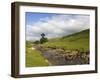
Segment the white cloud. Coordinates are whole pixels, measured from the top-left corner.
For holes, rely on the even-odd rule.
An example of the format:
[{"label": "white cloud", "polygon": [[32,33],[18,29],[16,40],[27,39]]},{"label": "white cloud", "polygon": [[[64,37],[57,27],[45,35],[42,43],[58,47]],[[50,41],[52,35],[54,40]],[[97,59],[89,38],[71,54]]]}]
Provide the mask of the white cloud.
[{"label": "white cloud", "polygon": [[63,36],[66,35],[74,33],[82,30],[90,28],[89,27],[89,15],[55,15],[57,16],[53,16],[49,18],[50,17],[46,17],[41,19],[36,23],[32,25],[26,25],[26,39],[29,40],[36,40],[40,39],[41,36],[40,35],[41,33],[45,33],[46,35],[46,37],[50,38]]}]

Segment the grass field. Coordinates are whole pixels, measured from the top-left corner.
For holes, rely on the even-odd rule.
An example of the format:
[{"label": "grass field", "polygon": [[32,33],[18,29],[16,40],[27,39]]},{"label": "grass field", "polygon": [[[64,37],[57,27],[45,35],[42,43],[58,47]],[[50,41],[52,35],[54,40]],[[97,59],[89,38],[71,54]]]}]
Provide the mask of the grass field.
[{"label": "grass field", "polygon": [[27,45],[26,48],[26,67],[30,67],[43,66],[48,66],[48,63],[44,57],[42,56],[40,51],[34,49],[33,51],[32,48],[32,43],[31,42],[27,42],[26,45]]}]

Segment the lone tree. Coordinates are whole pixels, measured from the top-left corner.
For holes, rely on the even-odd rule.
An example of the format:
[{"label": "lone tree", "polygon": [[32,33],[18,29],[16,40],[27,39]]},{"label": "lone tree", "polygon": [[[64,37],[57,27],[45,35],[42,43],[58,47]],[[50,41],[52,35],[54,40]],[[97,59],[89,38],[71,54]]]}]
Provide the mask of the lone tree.
[{"label": "lone tree", "polygon": [[48,41],[48,40],[49,39],[45,38],[45,34],[43,33],[41,34],[42,38],[40,40],[41,45],[42,44]]}]

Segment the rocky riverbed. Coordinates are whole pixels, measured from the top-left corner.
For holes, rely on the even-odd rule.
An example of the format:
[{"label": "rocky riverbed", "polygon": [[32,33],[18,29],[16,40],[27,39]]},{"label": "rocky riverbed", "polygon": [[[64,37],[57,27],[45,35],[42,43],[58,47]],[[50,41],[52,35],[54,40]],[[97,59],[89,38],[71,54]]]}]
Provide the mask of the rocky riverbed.
[{"label": "rocky riverbed", "polygon": [[50,65],[54,66],[55,65],[78,65],[85,64],[89,64],[89,51],[84,51],[86,52],[82,51],[77,50],[79,49],[73,50],[66,50],[62,48],[56,48],[52,47],[54,48],[50,47],[46,47],[46,48],[42,46],[36,46],[36,50],[37,48],[45,58],[49,61]]}]

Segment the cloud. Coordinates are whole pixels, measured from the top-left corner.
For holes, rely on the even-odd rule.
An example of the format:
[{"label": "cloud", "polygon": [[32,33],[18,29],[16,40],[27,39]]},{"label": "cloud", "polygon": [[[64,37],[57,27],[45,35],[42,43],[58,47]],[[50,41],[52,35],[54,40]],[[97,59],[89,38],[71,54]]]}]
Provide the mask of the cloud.
[{"label": "cloud", "polygon": [[89,27],[89,15],[74,15],[68,14],[70,15],[55,15],[51,17],[45,17],[41,19],[37,22],[31,25],[26,25],[26,39],[29,40],[39,40],[41,36],[40,35],[41,33],[45,33],[46,35],[46,37],[50,38],[59,37],[70,34],[86,29],[90,28]]}]

